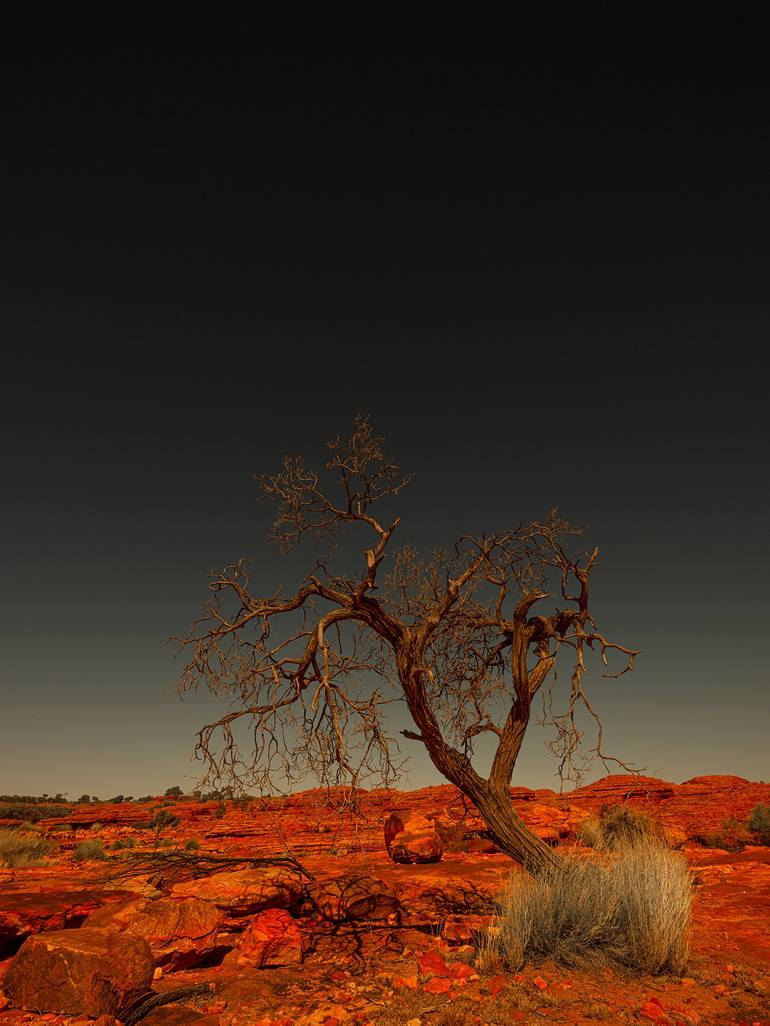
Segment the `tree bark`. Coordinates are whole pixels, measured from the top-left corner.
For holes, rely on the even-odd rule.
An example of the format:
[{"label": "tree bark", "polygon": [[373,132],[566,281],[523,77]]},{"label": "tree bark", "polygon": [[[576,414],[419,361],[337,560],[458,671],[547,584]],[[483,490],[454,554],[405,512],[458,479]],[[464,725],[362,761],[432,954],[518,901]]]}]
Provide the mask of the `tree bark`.
[{"label": "tree bark", "polygon": [[474,789],[474,793],[469,795],[487,826],[490,836],[503,852],[522,865],[528,872],[537,878],[561,866],[561,859],[551,847],[533,833],[513,809],[508,789],[501,793],[488,789]]}]

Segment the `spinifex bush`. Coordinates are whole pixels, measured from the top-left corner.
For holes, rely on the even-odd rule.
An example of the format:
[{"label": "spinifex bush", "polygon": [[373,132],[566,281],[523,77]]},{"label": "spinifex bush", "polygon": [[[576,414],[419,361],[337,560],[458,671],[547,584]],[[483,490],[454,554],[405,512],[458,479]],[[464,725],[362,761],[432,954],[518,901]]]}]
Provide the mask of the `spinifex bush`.
[{"label": "spinifex bush", "polygon": [[525,963],[549,958],[570,966],[594,962],[654,973],[666,970],[682,972],[688,955],[688,927],[691,904],[691,879],[685,861],[655,840],[643,839],[605,865],[596,857],[564,856],[563,864],[536,878],[515,874],[501,900],[498,920],[485,939],[480,956],[482,961],[491,962],[497,956],[512,968],[519,968]]},{"label": "spinifex bush", "polygon": [[748,823],[749,830],[754,836],[755,840],[764,845],[770,845],[770,805],[758,803],[751,812]]},{"label": "spinifex bush", "polygon": [[9,868],[19,868],[39,865],[45,856],[51,853],[56,848],[54,844],[39,836],[26,836],[15,829],[10,831],[0,831],[0,867]]},{"label": "spinifex bush", "polygon": [[643,839],[663,840],[665,835],[661,826],[645,814],[622,805],[609,806],[603,805],[598,816],[584,821],[578,828],[578,835],[583,842],[596,850],[617,851],[632,847]]},{"label": "spinifex bush", "polygon": [[103,843],[101,839],[95,838],[95,839],[84,841],[77,844],[72,857],[77,861],[81,861],[102,860],[106,858]]}]

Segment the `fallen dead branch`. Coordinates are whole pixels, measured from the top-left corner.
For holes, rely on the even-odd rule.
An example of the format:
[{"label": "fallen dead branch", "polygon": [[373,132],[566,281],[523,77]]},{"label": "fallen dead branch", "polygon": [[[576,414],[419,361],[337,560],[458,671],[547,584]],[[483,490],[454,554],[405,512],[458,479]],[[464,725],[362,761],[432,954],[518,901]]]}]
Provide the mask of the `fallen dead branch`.
[{"label": "fallen dead branch", "polygon": [[200,878],[228,868],[247,866],[251,868],[273,867],[284,868],[311,881],[316,879],[296,858],[289,854],[272,857],[231,857],[211,855],[191,854],[178,851],[123,854],[118,867],[112,863],[106,877],[109,882],[118,882],[134,876],[146,874],[161,877],[167,881]]},{"label": "fallen dead branch", "polygon": [[179,988],[161,993],[152,992],[143,996],[132,1008],[126,1017],[122,1020],[125,1026],[135,1026],[155,1008],[167,1004],[185,1000],[189,998],[211,993],[213,987],[208,983],[201,983]]}]

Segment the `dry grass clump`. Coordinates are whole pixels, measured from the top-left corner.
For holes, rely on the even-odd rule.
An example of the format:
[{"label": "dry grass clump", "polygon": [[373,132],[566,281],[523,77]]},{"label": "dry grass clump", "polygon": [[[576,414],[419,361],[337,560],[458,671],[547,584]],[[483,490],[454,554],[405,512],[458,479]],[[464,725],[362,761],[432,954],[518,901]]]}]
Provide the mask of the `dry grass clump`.
[{"label": "dry grass clump", "polygon": [[597,817],[591,817],[578,826],[578,837],[584,843],[597,850],[608,851],[620,851],[633,846],[647,838],[662,841],[666,837],[663,828],[646,814],[622,805],[608,806],[603,804]]},{"label": "dry grass clump", "polygon": [[679,973],[685,968],[688,952],[688,927],[691,905],[691,878],[685,861],[658,841],[646,838],[619,853],[613,861],[605,865],[597,858],[564,857],[563,865],[536,879],[515,875],[501,899],[498,921],[485,938],[479,958],[482,963],[492,964],[496,957],[515,970],[527,963],[551,959],[569,966],[596,963],[625,967],[650,974],[667,970]]},{"label": "dry grass clump", "polygon": [[56,846],[38,835],[32,836],[26,836],[22,831],[16,830],[0,831],[0,867],[7,868],[20,868],[40,865],[45,856],[51,853]]},{"label": "dry grass clump", "polygon": [[84,841],[77,844],[73,853],[73,859],[79,862],[83,861],[104,860],[106,856],[103,843],[101,839],[95,838],[95,839]]}]

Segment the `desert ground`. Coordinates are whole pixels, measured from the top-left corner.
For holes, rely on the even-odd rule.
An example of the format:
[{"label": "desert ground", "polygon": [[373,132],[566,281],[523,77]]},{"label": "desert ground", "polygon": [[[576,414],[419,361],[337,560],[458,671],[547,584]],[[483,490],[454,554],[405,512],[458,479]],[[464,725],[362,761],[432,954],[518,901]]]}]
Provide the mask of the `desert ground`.
[{"label": "desert ground", "polygon": [[[694,896],[690,955],[684,974],[646,976],[599,967],[575,968],[544,961],[513,969],[477,964],[480,939],[494,919],[496,897],[517,867],[484,836],[485,826],[452,786],[364,793],[357,813],[336,807],[337,795],[312,790],[284,798],[224,801],[161,797],[140,802],[74,804],[32,825],[0,820],[0,829],[51,843],[40,864],[0,869],[0,1026],[31,1023],[168,1026],[324,1026],[570,1023],[770,1024],[770,847],[754,843],[742,826],[756,804],[770,802],[770,785],[730,776],[700,776],[680,784],[618,774],[560,796],[551,790],[511,789],[514,806],[533,831],[560,849],[580,848],[579,825],[603,806],[622,804],[646,813],[665,828],[668,841],[688,861]],[[176,992],[173,1000],[159,1005],[157,996]]]}]

